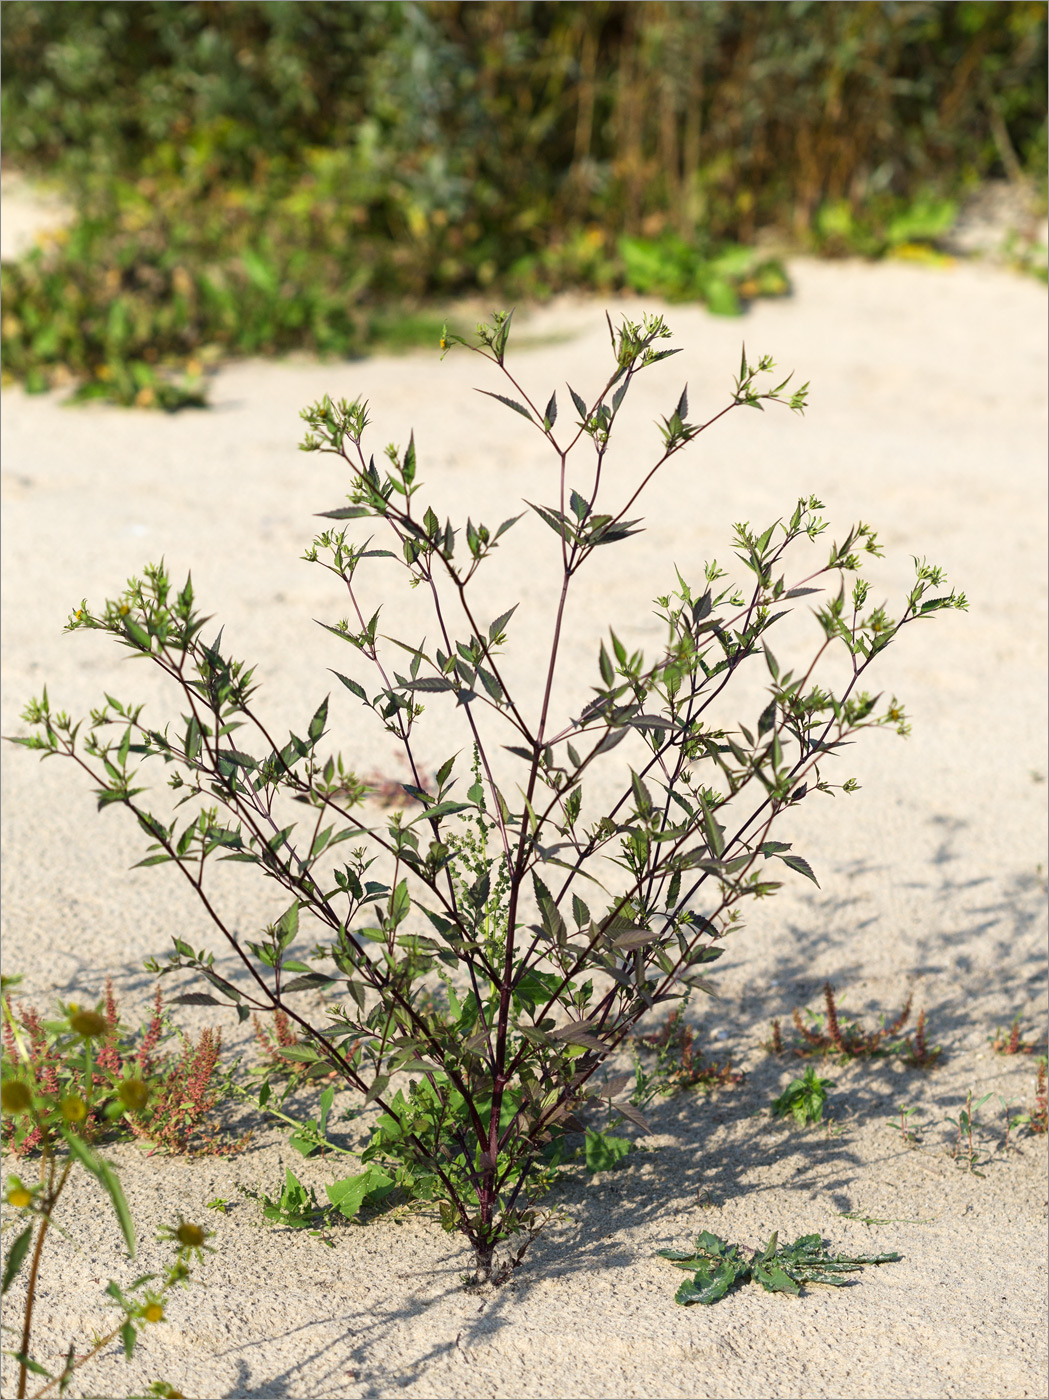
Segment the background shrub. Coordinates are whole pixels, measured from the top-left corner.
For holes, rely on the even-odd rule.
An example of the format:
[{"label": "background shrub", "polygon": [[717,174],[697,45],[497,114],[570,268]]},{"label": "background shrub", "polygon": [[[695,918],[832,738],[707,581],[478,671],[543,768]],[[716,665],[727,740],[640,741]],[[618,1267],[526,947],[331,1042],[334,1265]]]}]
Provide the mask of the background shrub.
[{"label": "background shrub", "polygon": [[[3,157],[71,184],[82,217],[70,240],[5,271],[4,367],[33,387],[47,387],[60,365],[110,398],[171,406],[200,399],[195,376],[211,354],[273,352],[295,347],[345,356],[372,344],[432,339],[437,323],[411,312],[428,298],[498,289],[504,296],[546,295],[567,286],[620,287],[705,300],[714,310],[733,314],[747,297],[786,290],[782,270],[741,250],[764,232],[833,253],[878,253],[901,243],[935,238],[952,222],[957,194],[987,175],[1046,180],[1045,0],[998,3],[658,3],[503,3],[277,2],[87,3],[22,0],[3,4]],[[191,373],[187,384],[157,371],[163,365]]]}]

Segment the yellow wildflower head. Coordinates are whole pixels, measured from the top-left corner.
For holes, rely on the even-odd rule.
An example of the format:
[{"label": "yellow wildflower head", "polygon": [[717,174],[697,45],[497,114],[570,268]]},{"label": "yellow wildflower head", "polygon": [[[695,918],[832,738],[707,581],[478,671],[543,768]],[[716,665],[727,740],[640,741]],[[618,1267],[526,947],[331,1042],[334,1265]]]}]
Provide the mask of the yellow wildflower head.
[{"label": "yellow wildflower head", "polygon": [[74,1124],[83,1122],[87,1116],[87,1106],[83,1099],[76,1095],[70,1095],[63,1098],[60,1103],[60,1109],[63,1119],[67,1122]]},{"label": "yellow wildflower head", "polygon": [[28,1111],[32,1103],[32,1094],[29,1088],[22,1080],[10,1079],[3,1083],[0,1093],[0,1106],[5,1113],[16,1114]]},{"label": "yellow wildflower head", "polygon": [[142,1080],[133,1078],[125,1081],[118,1087],[118,1096],[126,1108],[132,1111],[139,1111],[143,1109],[148,1101],[150,1090]]},{"label": "yellow wildflower head", "polygon": [[104,1036],[109,1028],[106,1019],[98,1012],[87,1010],[77,1010],[70,1016],[70,1025],[73,1031],[85,1038],[98,1038]]}]

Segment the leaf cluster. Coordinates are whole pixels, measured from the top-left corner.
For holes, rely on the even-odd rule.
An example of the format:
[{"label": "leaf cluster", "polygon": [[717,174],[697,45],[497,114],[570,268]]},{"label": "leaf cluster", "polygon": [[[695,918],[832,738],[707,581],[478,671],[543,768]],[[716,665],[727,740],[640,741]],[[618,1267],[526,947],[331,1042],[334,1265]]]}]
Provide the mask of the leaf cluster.
[{"label": "leaf cluster", "polygon": [[749,1281],[759,1283],[766,1292],[799,1295],[803,1286],[818,1283],[840,1288],[850,1282],[845,1276],[867,1266],[899,1261],[899,1253],[871,1254],[856,1256],[828,1253],[819,1234],[799,1236],[792,1244],[778,1245],[778,1232],[773,1233],[764,1247],[749,1258],[742,1255],[739,1246],[728,1244],[717,1235],[704,1231],[698,1236],[692,1251],[660,1250],[657,1254],[694,1275],[677,1289],[675,1301],[684,1306],[715,1303],[737,1285]]}]

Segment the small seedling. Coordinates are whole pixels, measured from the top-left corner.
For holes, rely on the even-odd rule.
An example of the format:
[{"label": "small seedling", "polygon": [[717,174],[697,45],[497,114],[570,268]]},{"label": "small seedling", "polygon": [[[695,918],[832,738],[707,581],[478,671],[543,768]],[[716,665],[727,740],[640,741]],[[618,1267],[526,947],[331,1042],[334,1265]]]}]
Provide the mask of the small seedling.
[{"label": "small seedling", "polygon": [[973,1175],[984,1176],[977,1168],[982,1160],[974,1142],[974,1129],[976,1125],[976,1114],[991,1097],[992,1093],[987,1093],[974,1103],[972,1089],[967,1092],[965,1107],[959,1111],[957,1118],[947,1116],[945,1121],[956,1128],[956,1137],[952,1152],[952,1156],[958,1166],[964,1167]]},{"label": "small seedling", "polygon": [[866,1266],[898,1261],[902,1257],[897,1253],[852,1256],[827,1254],[819,1234],[802,1235],[792,1244],[778,1247],[778,1234],[774,1232],[763,1249],[748,1260],[741,1254],[739,1246],[728,1244],[717,1235],[704,1231],[698,1236],[692,1251],[659,1250],[657,1254],[694,1275],[677,1289],[674,1301],[685,1306],[700,1303],[713,1304],[737,1284],[749,1281],[757,1282],[768,1292],[800,1294],[803,1285],[817,1283],[840,1287],[850,1281],[841,1275],[858,1271]]},{"label": "small seedling", "polygon": [[889,1121],[895,1130],[899,1131],[903,1144],[916,1144],[919,1140],[920,1134],[916,1127],[910,1127],[907,1120],[919,1111],[914,1107],[908,1107],[901,1103],[897,1106],[898,1119],[890,1116]]},{"label": "small seedling", "polygon": [[816,1124],[822,1120],[828,1092],[833,1085],[833,1080],[818,1077],[814,1068],[810,1066],[801,1078],[793,1080],[772,1105],[773,1116],[779,1118],[790,1116],[801,1126]]},{"label": "small seedling", "polygon": [[1032,1134],[1041,1135],[1046,1134],[1049,1129],[1049,1098],[1047,1098],[1047,1061],[1043,1058],[1040,1062],[1036,1082],[1035,1107],[1030,1120],[1029,1129]]},{"label": "small seedling", "polygon": [[942,1053],[942,1046],[930,1047],[927,1042],[926,1033],[926,1012],[923,1008],[919,1013],[913,1036],[903,1042],[905,1047],[903,1054],[904,1062],[914,1068],[933,1068]]},{"label": "small seedling", "polygon": [[215,1210],[223,1214],[227,1214],[231,1207],[231,1203],[227,1198],[215,1197],[206,1203],[206,1209]]},{"label": "small seedling", "polygon": [[1002,1146],[1007,1151],[1010,1144],[1010,1136],[1013,1131],[1023,1127],[1029,1127],[1031,1122],[1031,1114],[1021,1112],[1014,1115],[1013,1110],[1021,1106],[1006,1100],[1002,1095],[998,1095],[998,1100],[1002,1108],[1005,1121],[1005,1132]]}]

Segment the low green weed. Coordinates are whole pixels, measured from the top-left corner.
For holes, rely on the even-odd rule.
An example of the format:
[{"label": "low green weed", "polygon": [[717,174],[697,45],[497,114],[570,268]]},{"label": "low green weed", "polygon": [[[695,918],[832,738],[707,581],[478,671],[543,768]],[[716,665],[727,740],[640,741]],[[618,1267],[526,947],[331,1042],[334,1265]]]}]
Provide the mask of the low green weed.
[{"label": "low green weed", "polygon": [[995,1052],[1003,1055],[1034,1054],[1044,1052],[1046,1041],[1044,1037],[1040,1040],[1024,1040],[1021,1035],[1021,1017],[1017,1015],[1007,1030],[999,1026],[991,1040],[991,1045]]},{"label": "low green weed", "polygon": [[974,1138],[978,1111],[992,1098],[992,1093],[985,1094],[974,1102],[972,1089],[967,1092],[965,1107],[959,1110],[957,1117],[946,1116],[944,1121],[956,1129],[956,1135],[951,1154],[953,1159],[958,1166],[967,1170],[973,1175],[982,1176],[984,1173],[977,1169],[982,1164],[986,1164],[986,1158],[976,1146]]},{"label": "low green weed", "polygon": [[772,1116],[779,1118],[792,1117],[798,1125],[807,1126],[819,1123],[822,1119],[829,1091],[833,1086],[834,1080],[819,1077],[813,1067],[808,1067],[801,1078],[794,1078],[772,1104]]},{"label": "low green weed", "polygon": [[850,1281],[844,1276],[868,1266],[899,1261],[899,1253],[870,1254],[855,1256],[828,1253],[819,1234],[799,1236],[792,1244],[780,1246],[775,1231],[764,1247],[747,1259],[738,1245],[730,1245],[714,1233],[702,1231],[691,1251],[659,1250],[658,1255],[694,1276],[681,1284],[675,1295],[675,1301],[684,1306],[715,1303],[739,1284],[749,1281],[759,1283],[766,1292],[800,1294],[804,1285],[819,1284],[841,1287]]}]

